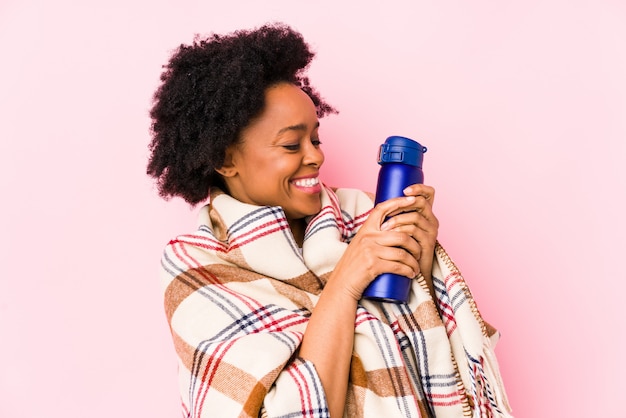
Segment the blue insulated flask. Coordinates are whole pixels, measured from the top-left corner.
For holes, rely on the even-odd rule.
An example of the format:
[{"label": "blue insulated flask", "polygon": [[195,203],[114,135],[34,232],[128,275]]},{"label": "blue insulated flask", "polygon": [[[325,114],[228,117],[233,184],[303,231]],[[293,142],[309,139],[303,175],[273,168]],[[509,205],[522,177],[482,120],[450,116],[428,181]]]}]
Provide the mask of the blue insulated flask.
[{"label": "blue insulated flask", "polygon": [[[380,147],[378,158],[378,162],[381,166],[379,173],[375,201],[375,205],[392,198],[404,196],[403,190],[410,185],[423,182],[424,177],[422,169],[423,155],[428,149],[415,141],[401,136],[390,136]],[[407,303],[411,285],[411,279],[406,277],[390,273],[384,273],[372,281],[363,293],[363,298],[396,303]]]}]

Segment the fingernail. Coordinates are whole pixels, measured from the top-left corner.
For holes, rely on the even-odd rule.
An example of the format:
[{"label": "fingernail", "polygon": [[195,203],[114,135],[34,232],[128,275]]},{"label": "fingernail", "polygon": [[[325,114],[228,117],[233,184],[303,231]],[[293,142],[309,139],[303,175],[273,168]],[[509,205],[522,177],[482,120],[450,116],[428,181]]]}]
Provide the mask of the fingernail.
[{"label": "fingernail", "polygon": [[415,196],[407,196],[406,199],[409,203],[413,203],[415,200],[416,199]]},{"label": "fingernail", "polygon": [[386,222],[382,224],[380,228],[382,232],[383,231],[387,230],[389,229],[389,225],[388,222]]},{"label": "fingernail", "polygon": [[409,187],[406,187],[403,191],[404,194],[410,193],[411,189],[410,185]]}]

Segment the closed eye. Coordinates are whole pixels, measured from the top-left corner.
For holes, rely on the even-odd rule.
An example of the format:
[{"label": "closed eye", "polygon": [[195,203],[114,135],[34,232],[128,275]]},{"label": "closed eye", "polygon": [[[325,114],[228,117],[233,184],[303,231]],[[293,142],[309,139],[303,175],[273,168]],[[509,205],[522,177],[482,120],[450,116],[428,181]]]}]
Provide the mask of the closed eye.
[{"label": "closed eye", "polygon": [[[283,148],[289,151],[298,151],[301,147],[300,143],[297,143],[293,144],[289,144],[281,145]],[[311,141],[312,145],[317,148],[318,147],[322,144],[322,143],[319,138],[312,138]]]},{"label": "closed eye", "polygon": [[290,151],[298,151],[300,148],[300,144],[298,143],[296,144],[292,144],[282,145],[283,148]]}]

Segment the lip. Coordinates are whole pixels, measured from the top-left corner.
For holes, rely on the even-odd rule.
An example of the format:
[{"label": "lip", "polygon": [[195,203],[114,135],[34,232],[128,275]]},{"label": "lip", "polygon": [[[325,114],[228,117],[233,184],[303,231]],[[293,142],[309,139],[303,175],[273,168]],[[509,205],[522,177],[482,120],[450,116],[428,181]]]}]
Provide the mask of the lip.
[{"label": "lip", "polygon": [[290,179],[291,182],[304,179],[314,178],[319,177],[319,173],[315,173],[313,174],[297,177],[293,177],[295,178]]},{"label": "lip", "polygon": [[[306,193],[315,194],[321,192],[321,181],[319,181],[319,174],[310,174],[312,175],[301,176],[290,179],[290,184],[298,190],[302,191]],[[306,180],[308,179],[318,179],[317,185],[309,186],[305,186],[294,183],[301,180]]]}]

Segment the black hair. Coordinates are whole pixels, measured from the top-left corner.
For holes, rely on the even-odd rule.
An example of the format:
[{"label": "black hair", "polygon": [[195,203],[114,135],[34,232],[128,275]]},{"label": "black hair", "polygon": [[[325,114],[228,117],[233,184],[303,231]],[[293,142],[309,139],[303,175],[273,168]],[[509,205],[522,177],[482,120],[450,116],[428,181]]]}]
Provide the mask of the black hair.
[{"label": "black hair", "polygon": [[176,195],[193,205],[206,199],[211,186],[224,186],[221,176],[214,170],[223,165],[226,148],[238,141],[242,130],[263,110],[266,89],[278,83],[288,82],[299,86],[313,100],[319,117],[337,112],[322,99],[303,74],[314,56],[301,34],[282,24],[269,24],[253,30],[240,30],[227,35],[214,34],[204,39],[196,38],[191,45],[180,45],[174,52],[161,75],[161,84],[155,93],[150,115],[152,119],[152,136],[147,174],[155,178],[161,196],[167,199]]}]

